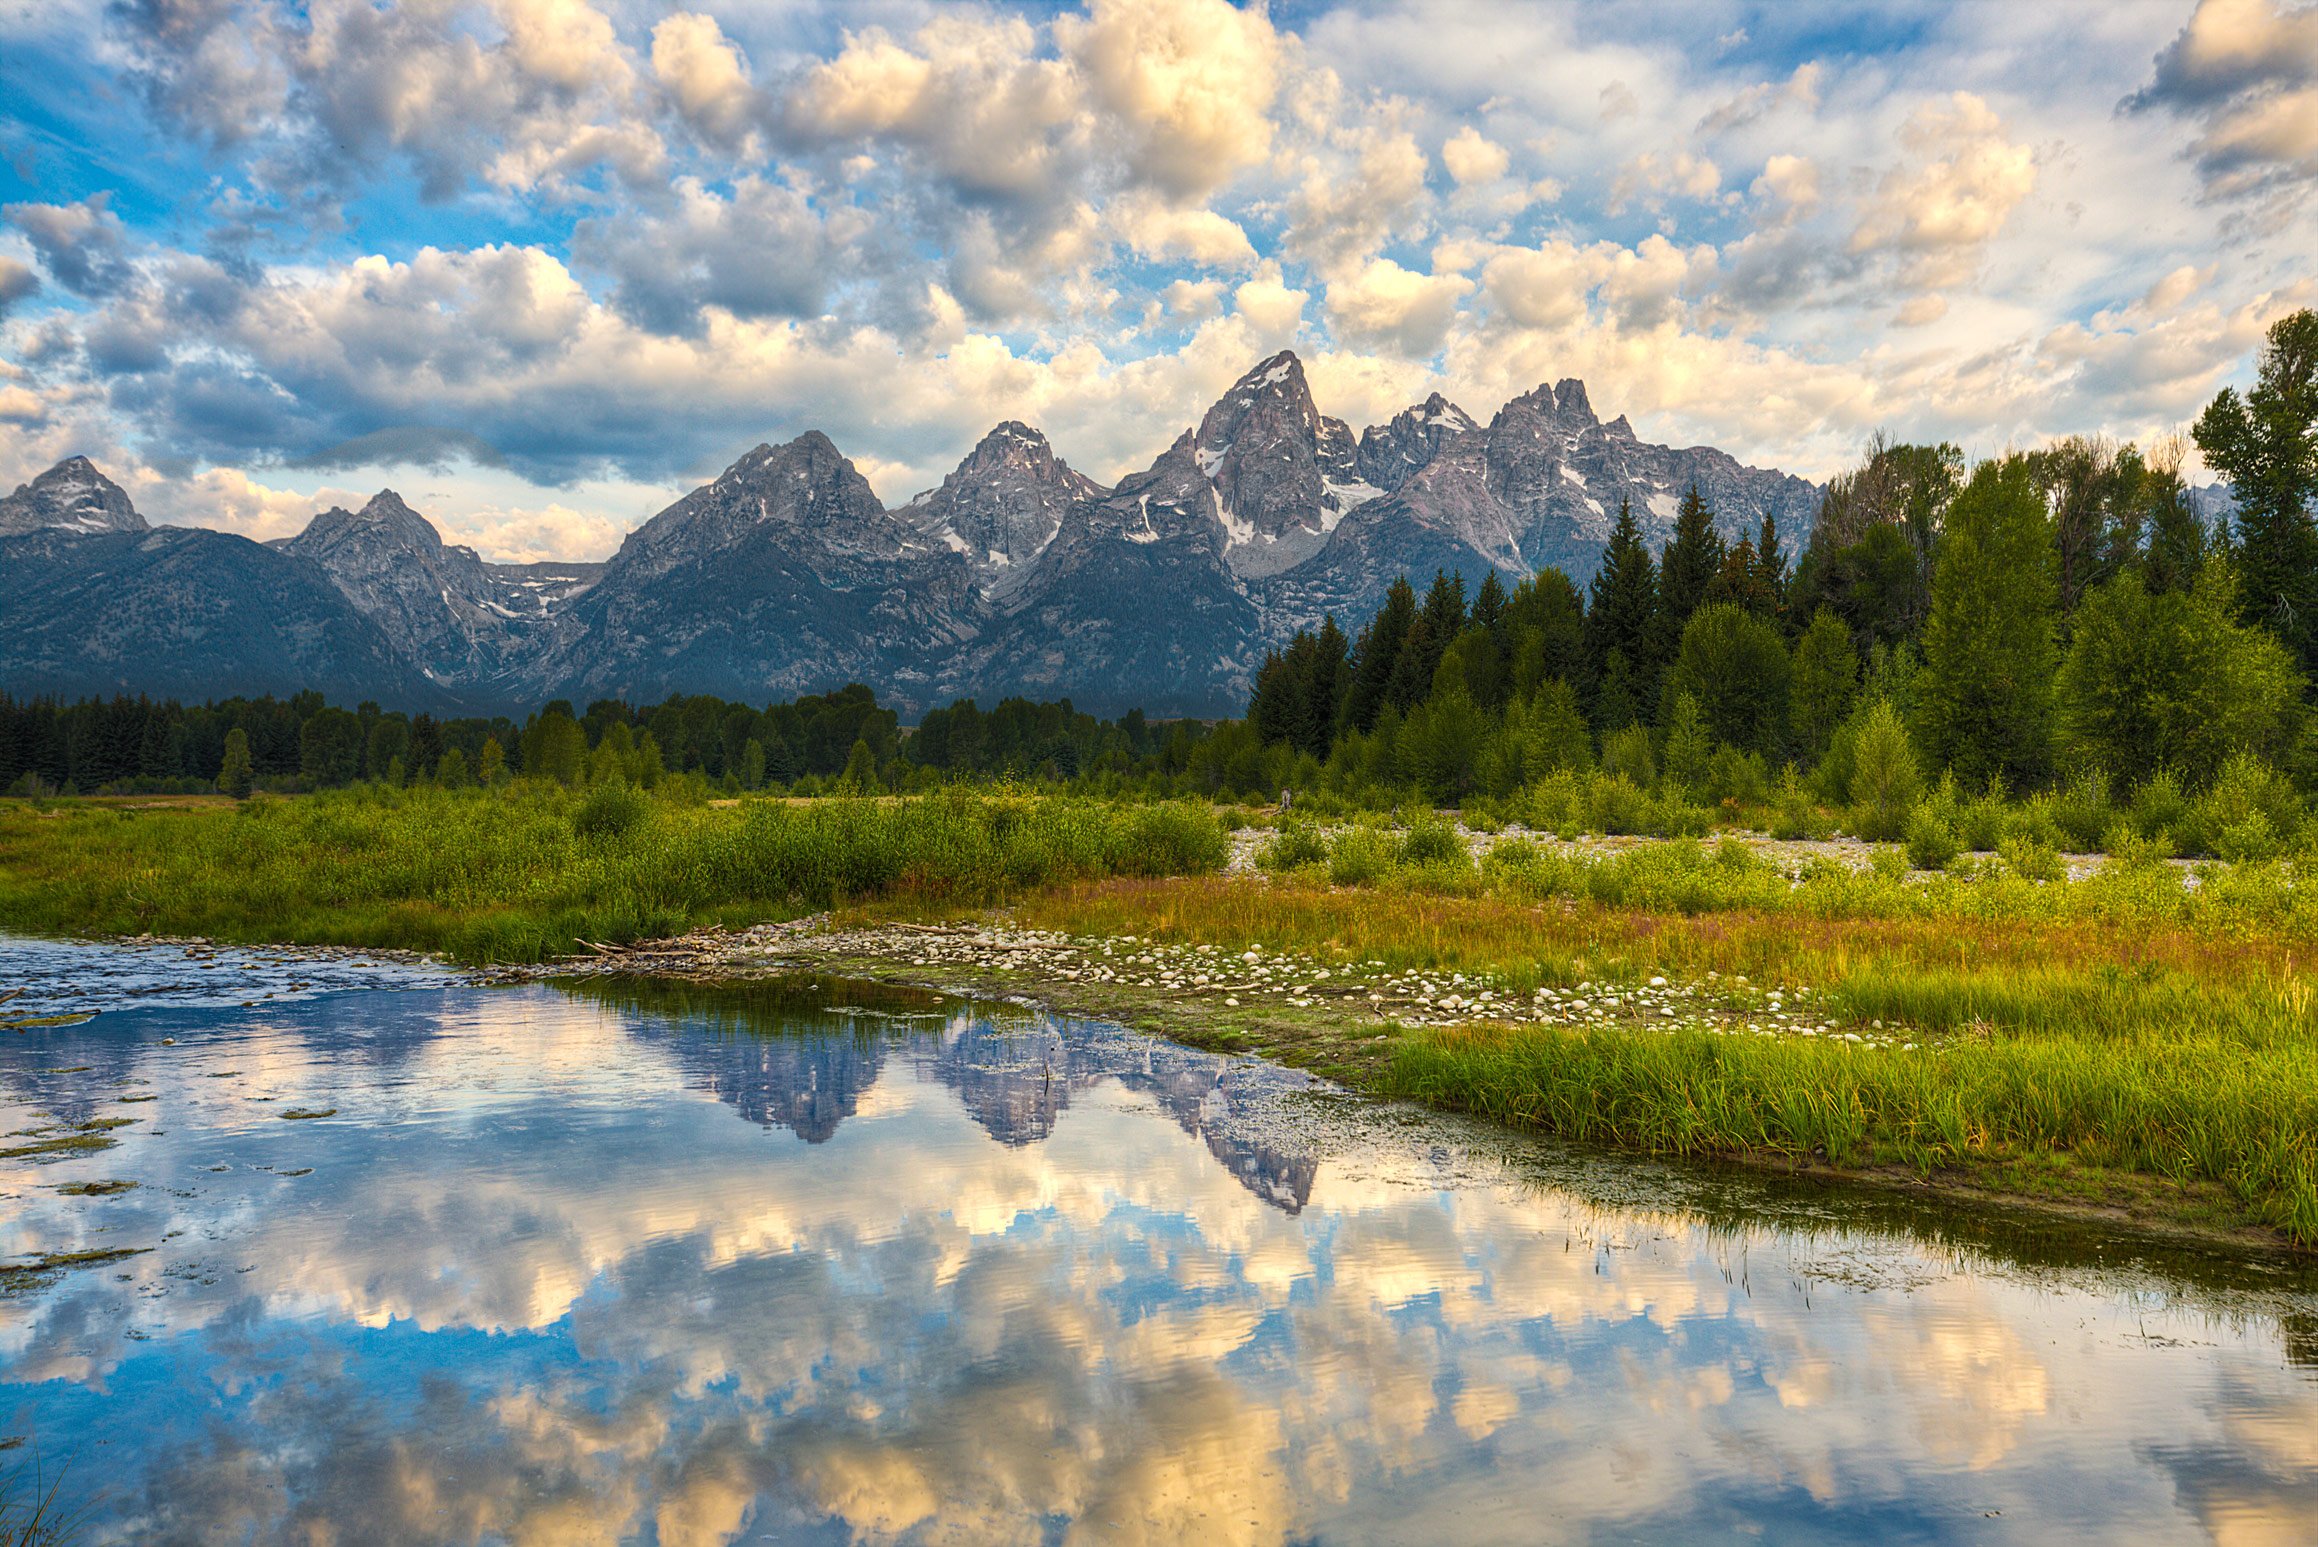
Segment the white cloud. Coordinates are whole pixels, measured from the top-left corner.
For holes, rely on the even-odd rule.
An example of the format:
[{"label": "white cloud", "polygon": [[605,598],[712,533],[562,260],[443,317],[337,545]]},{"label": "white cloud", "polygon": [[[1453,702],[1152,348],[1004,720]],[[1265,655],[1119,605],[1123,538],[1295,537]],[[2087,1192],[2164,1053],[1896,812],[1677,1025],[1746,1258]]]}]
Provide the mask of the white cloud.
[{"label": "white cloud", "polygon": [[2035,184],[2036,168],[2032,149],[2007,139],[2000,117],[1978,96],[1961,91],[1923,106],[1911,116],[1900,136],[1908,157],[1883,175],[1849,239],[1852,252],[1900,254],[1905,282],[1931,289],[1962,283],[1976,270],[1982,251]]},{"label": "white cloud", "polygon": [[1510,168],[1510,154],[1504,147],[1486,138],[1470,125],[1466,125],[1443,144],[1442,159],[1452,178],[1460,185],[1471,185],[1493,181],[1504,176]]},{"label": "white cloud", "polygon": [[2318,181],[2318,10],[2306,5],[2286,6],[2271,0],[2201,0],[2180,34],[2156,57],[2153,78],[2125,104],[2133,109],[2164,109],[2199,122],[2202,131],[2191,148],[2213,196],[2232,197]]},{"label": "white cloud", "polygon": [[1084,17],[1064,15],[1053,26],[1057,45],[1085,72],[1094,99],[1122,129],[1127,158],[1140,176],[1171,196],[1191,199],[1211,192],[1266,157],[1274,129],[1268,116],[1281,76],[1282,41],[1262,8],[1241,9],[1222,0],[1093,0]]},{"label": "white cloud", "polygon": [[1257,252],[1240,224],[1207,208],[1177,208],[1147,194],[1131,193],[1115,199],[1107,210],[1113,227],[1141,258],[1183,257],[1206,266],[1233,269],[1253,266]]},{"label": "white cloud", "polygon": [[1414,272],[1387,258],[1376,258],[1351,275],[1330,281],[1326,297],[1328,316],[1339,338],[1382,345],[1404,356],[1426,357],[1440,348],[1462,297],[1474,289],[1473,282],[1457,274],[1431,275]]},{"label": "white cloud", "polygon": [[735,147],[747,136],[759,109],[744,55],[726,38],[714,17],[679,11],[659,21],[651,35],[651,59],[654,75],[693,131],[719,146]]}]

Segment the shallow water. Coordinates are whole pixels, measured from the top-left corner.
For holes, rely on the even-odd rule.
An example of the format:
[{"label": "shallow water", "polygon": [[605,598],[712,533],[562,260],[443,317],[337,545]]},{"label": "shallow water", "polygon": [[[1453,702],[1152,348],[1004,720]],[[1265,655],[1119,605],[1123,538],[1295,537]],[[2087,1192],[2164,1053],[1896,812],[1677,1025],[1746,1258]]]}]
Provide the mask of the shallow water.
[{"label": "shallow water", "polygon": [[[1499,1542],[1504,1541],[2301,1542],[2318,1522],[2318,1286],[2302,1271],[1575,1153],[1337,1094],[1302,1076],[1085,1023],[830,983],[721,992],[611,983],[586,990],[404,987],[212,1009],[165,1001],[0,1037],[0,1128],[51,1130],[126,1115],[113,1149],[56,1161],[0,1160],[4,1256],[125,1248],[142,1254],[34,1278],[0,1300],[0,1465],[42,1463],[100,1542]],[[111,1196],[66,1196],[64,1183],[136,1181]]]}]

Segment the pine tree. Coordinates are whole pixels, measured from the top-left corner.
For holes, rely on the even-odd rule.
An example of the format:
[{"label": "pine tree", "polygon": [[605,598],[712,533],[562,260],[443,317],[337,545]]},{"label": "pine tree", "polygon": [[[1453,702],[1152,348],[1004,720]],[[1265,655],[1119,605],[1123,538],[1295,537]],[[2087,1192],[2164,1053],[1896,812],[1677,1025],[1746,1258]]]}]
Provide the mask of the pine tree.
[{"label": "pine tree", "polygon": [[254,786],[254,774],[247,733],[237,726],[228,731],[224,744],[223,758],[217,780],[218,790],[238,800],[247,798]]},{"label": "pine tree", "polygon": [[1762,587],[1774,600],[1775,613],[1782,618],[1785,614],[1789,581],[1789,561],[1781,543],[1775,513],[1766,511],[1755,544],[1757,577]]},{"label": "pine tree", "polygon": [[496,737],[489,737],[484,743],[478,758],[478,780],[485,786],[494,788],[505,782],[507,775],[504,750]]},{"label": "pine tree", "polygon": [[1348,728],[1365,734],[1374,728],[1378,715],[1388,702],[1388,690],[1401,647],[1418,613],[1414,592],[1405,576],[1396,579],[1388,589],[1384,605],[1362,630],[1355,648],[1350,682],[1342,716]]},{"label": "pine tree", "polygon": [[879,782],[874,754],[866,739],[857,738],[854,742],[838,781],[842,789],[850,793],[866,793],[877,787]]},{"label": "pine tree", "polygon": [[2052,762],[2052,694],[2057,614],[2054,548],[2043,495],[2029,459],[2015,456],[1981,464],[1948,510],[1924,640],[1924,666],[1916,686],[1915,737],[1937,766],[1946,766],[1965,786],[1977,788],[1995,776],[2016,787],[2044,778]]},{"label": "pine tree", "polygon": [[1703,604],[1725,557],[1725,546],[1713,523],[1712,513],[1694,482],[1681,501],[1677,514],[1675,533],[1663,552],[1660,568],[1661,633],[1668,656],[1692,614]]},{"label": "pine tree", "polygon": [[2208,465],[2232,480],[2237,503],[2236,552],[2241,607],[2246,621],[2267,625],[2289,646],[2305,674],[2318,670],[2318,528],[2313,525],[2313,504],[2318,501],[2318,311],[2304,309],[2272,325],[2257,370],[2257,384],[2242,396],[2226,387],[2202,413],[2191,432]]},{"label": "pine tree", "polygon": [[[1584,622],[1584,635],[1596,692],[1595,721],[1597,728],[1607,731],[1640,717],[1647,707],[1643,686],[1654,677],[1658,585],[1656,569],[1627,503],[1622,502],[1616,525],[1593,580]],[[1619,700],[1615,717],[1610,711],[1610,673],[1613,656],[1619,661]]]}]

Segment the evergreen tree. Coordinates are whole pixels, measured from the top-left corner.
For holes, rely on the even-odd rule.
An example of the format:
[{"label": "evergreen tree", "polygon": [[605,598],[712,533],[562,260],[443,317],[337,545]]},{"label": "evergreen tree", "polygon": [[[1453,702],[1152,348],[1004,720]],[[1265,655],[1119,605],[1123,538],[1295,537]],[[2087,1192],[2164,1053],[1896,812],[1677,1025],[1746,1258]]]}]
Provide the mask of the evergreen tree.
[{"label": "evergreen tree", "polygon": [[1299,745],[1315,757],[1325,759],[1331,749],[1350,688],[1352,669],[1349,642],[1332,613],[1326,615],[1315,642],[1312,670],[1307,687],[1307,702],[1303,717],[1306,733]]},{"label": "evergreen tree", "polygon": [[248,737],[242,727],[236,726],[226,734],[223,756],[216,783],[220,791],[238,800],[247,798],[254,786],[254,772]]},{"label": "evergreen tree", "polygon": [[1584,596],[1562,570],[1548,567],[1519,582],[1506,608],[1506,627],[1510,643],[1509,676],[1514,693],[1528,698],[1546,681],[1559,679],[1579,690],[1588,679]]},{"label": "evergreen tree", "polygon": [[1612,649],[1602,672],[1595,707],[1595,722],[1605,739],[1614,732],[1640,724],[1643,718],[1642,699],[1623,651]]},{"label": "evergreen tree", "polygon": [[1417,614],[1401,644],[1385,692],[1385,702],[1405,715],[1429,693],[1444,648],[1434,641],[1430,610]]},{"label": "evergreen tree", "polygon": [[458,789],[467,787],[470,782],[465,754],[457,747],[451,747],[444,752],[435,771],[435,782],[441,787],[447,789]]},{"label": "evergreen tree", "polygon": [[2211,548],[2210,535],[2195,509],[2178,469],[2178,460],[2167,458],[2168,465],[2155,466],[2143,484],[2143,527],[2145,533],[2138,564],[2146,587],[2152,594],[2190,590],[2198,582]]},{"label": "evergreen tree", "polygon": [[[1656,568],[1627,503],[1622,501],[1619,516],[1592,583],[1583,625],[1591,675],[1597,685],[1595,725],[1604,732],[1641,718],[1647,706],[1645,683],[1654,678],[1658,584]],[[1617,660],[1618,685],[1613,706],[1611,675],[1613,657]]]},{"label": "evergreen tree", "polygon": [[484,741],[478,760],[478,779],[484,786],[495,788],[505,782],[507,775],[505,755],[502,745],[495,736]]},{"label": "evergreen tree", "polygon": [[1756,573],[1759,588],[1772,599],[1774,620],[1783,619],[1787,613],[1787,596],[1790,580],[1788,558],[1781,543],[1775,513],[1765,512],[1755,544]]},{"label": "evergreen tree", "polygon": [[1488,631],[1501,645],[1509,601],[1501,579],[1493,567],[1486,576],[1474,599],[1470,617],[1472,623]]},{"label": "evergreen tree", "polygon": [[1400,650],[1418,612],[1414,591],[1405,577],[1397,578],[1388,589],[1383,607],[1362,630],[1355,648],[1350,682],[1342,715],[1348,728],[1364,733],[1374,729],[1379,713],[1387,706],[1389,689]]},{"label": "evergreen tree", "polygon": [[2313,526],[2313,503],[2318,501],[2318,311],[2304,309],[2272,325],[2257,368],[2257,384],[2244,395],[2226,387],[2202,413],[2191,432],[2208,465],[2232,481],[2238,509],[2235,544],[2241,609],[2246,620],[2268,626],[2289,646],[2305,674],[2318,669],[2318,527]]},{"label": "evergreen tree", "polygon": [[1696,699],[1683,687],[1670,683],[1667,696],[1667,710],[1662,764],[1665,777],[1686,794],[1696,795],[1704,789],[1713,752],[1713,739]]},{"label": "evergreen tree", "polygon": [[1662,636],[1668,656],[1692,614],[1703,604],[1725,557],[1724,543],[1713,524],[1713,515],[1694,482],[1679,504],[1674,535],[1667,544],[1661,560],[1659,582]]},{"label": "evergreen tree", "polygon": [[2024,457],[2013,456],[1981,464],[1949,509],[1924,637],[1924,667],[1916,686],[1915,737],[1937,766],[1946,766],[1968,787],[1979,787],[1993,777],[2017,787],[2042,779],[2051,769],[2056,597],[2051,527],[2032,464]]},{"label": "evergreen tree", "polygon": [[866,739],[857,738],[852,745],[838,780],[840,787],[850,793],[866,793],[878,787],[879,783],[875,755]]}]

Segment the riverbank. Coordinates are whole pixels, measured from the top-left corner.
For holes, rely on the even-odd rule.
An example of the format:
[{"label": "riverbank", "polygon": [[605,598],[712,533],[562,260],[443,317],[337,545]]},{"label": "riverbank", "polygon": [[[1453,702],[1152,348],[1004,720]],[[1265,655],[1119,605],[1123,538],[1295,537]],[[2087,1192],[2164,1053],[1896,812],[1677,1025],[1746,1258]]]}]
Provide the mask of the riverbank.
[{"label": "riverbank", "polygon": [[[1981,940],[1995,975],[2025,955],[2076,949],[2081,967],[2048,970],[2044,999],[2075,1002],[2093,1018],[2066,1029],[2018,1024],[2038,997],[2022,996],[2010,1017],[1933,1023],[1865,1013],[1861,996],[1923,987],[1907,932],[1886,921],[1800,933],[1781,921],[1623,916],[1585,907],[1518,908],[1488,899],[1396,897],[1199,879],[1059,888],[995,915],[886,908],[608,951],[520,976],[648,974],[707,982],[809,969],[1018,1000],[1121,1022],[1202,1049],[1243,1053],[1312,1069],[1346,1085],[1631,1151],[1724,1161],[1921,1196],[2010,1205],[2186,1238],[2309,1251],[2309,1170],[2318,1076],[2309,1042],[2262,1021],[2258,993],[2184,1023],[2185,985],[2151,969],[2123,988],[2096,947],[2024,925],[2007,945]],[[2260,977],[2257,949],[2209,961],[2242,980]],[[2109,981],[2105,1008],[2071,990]],[[2140,937],[2144,962],[2162,957],[2168,942]]]}]

